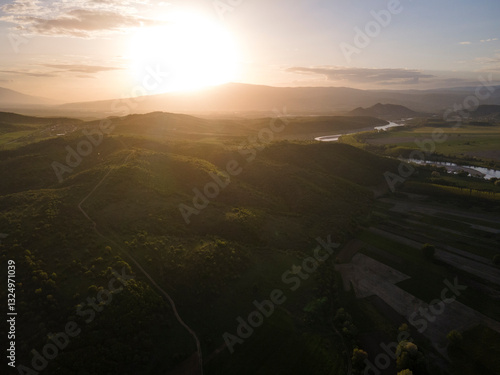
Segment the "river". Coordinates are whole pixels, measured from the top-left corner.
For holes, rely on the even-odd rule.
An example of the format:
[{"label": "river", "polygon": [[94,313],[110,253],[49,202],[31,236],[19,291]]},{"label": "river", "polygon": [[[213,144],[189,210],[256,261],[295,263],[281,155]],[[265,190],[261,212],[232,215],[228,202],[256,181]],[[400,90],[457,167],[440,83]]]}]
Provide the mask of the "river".
[{"label": "river", "polygon": [[472,166],[464,166],[449,162],[440,162],[427,160],[409,159],[402,159],[402,160],[422,165],[424,164],[428,164],[446,168],[447,171],[451,173],[455,173],[461,170],[468,172],[471,176],[481,177],[488,180],[492,178],[500,178],[500,171],[498,170],[490,169],[482,167]]},{"label": "river", "polygon": [[[446,168],[447,171],[451,173],[455,173],[461,170],[468,172],[472,176],[481,177],[488,180],[492,178],[500,178],[500,171],[498,170],[490,169],[482,167],[470,166],[462,166],[454,163],[446,162],[439,162],[427,160],[407,159],[402,159],[405,161],[420,164],[430,164]],[[326,136],[316,137],[314,140],[326,142],[338,141],[341,136],[346,135],[355,134],[360,132],[373,130],[384,131],[390,128],[404,126],[403,124],[399,124],[392,122],[383,126],[378,126],[371,128],[360,129],[354,132],[344,132],[339,134]]]},{"label": "river", "polygon": [[384,130],[394,127],[398,127],[403,126],[405,125],[394,123],[395,122],[390,122],[389,124],[382,126],[378,126],[371,128],[358,129],[357,131],[345,132],[340,133],[335,135],[330,135],[326,136],[316,137],[315,140],[325,142],[338,141],[341,136],[344,135],[354,134],[365,131],[376,130],[380,131],[381,130],[386,131]]}]

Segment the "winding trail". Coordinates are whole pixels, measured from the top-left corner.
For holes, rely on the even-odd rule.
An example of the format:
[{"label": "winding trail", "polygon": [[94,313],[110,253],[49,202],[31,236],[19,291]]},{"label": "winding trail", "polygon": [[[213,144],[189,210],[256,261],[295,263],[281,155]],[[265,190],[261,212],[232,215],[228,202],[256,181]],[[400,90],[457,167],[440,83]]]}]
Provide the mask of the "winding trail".
[{"label": "winding trail", "polygon": [[348,370],[347,374],[350,375],[352,375],[352,360],[350,355],[349,354],[350,351],[352,351],[352,348],[349,347],[345,341],[343,336],[342,335],[335,326],[336,325],[332,324],[332,327],[337,336],[339,336],[345,349],[347,362],[348,367],[347,371]]},{"label": "winding trail", "polygon": [[[199,339],[194,331],[183,321],[178,312],[175,303],[168,293],[160,287],[152,277],[139,263],[132,255],[115,241],[101,233],[97,228],[97,224],[87,213],[82,207],[82,205],[102,184],[114,169],[110,169],[99,182],[90,192],[89,194],[82,199],[78,205],[78,208],[85,218],[91,222],[93,226],[93,229],[97,235],[111,243],[123,252],[147,278],[156,289],[167,299],[171,306],[174,314],[177,320],[189,333],[193,338],[195,340],[199,362],[199,371],[201,375],[203,375],[203,360],[201,347]],[[128,160],[136,151],[132,151],[124,160],[123,164],[125,164]]]}]

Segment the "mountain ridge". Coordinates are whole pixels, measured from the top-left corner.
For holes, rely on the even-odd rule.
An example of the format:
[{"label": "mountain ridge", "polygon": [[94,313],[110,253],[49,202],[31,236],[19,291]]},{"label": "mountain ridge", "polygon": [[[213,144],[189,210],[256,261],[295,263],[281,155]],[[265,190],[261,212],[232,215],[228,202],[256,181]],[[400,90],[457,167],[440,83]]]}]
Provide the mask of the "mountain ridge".
[{"label": "mountain ridge", "polygon": [[[72,102],[57,105],[39,104],[32,104],[32,109],[21,101],[9,103],[4,100],[0,105],[0,109],[44,116],[67,116],[91,119],[106,116],[122,116],[135,113],[146,113],[160,111],[165,112],[191,114],[199,116],[218,116],[257,117],[272,116],[274,112],[287,110],[295,115],[325,115],[344,114],[356,107],[368,108],[378,103],[388,103],[407,107],[419,113],[440,113],[463,101],[470,95],[474,95],[475,88],[438,89],[428,90],[364,90],[346,87],[279,87],[238,83],[228,83],[223,85],[208,87],[195,92],[175,92],[147,95],[139,97],[126,97],[94,101]],[[482,101],[481,105],[500,105],[500,91],[495,88],[489,98]],[[35,103],[37,98],[32,96],[31,102]]]},{"label": "mountain ridge", "polygon": [[[211,87],[196,92],[186,93],[168,93],[149,95],[138,98],[130,98],[89,102],[67,103],[57,107],[61,110],[72,111],[94,111],[112,115],[118,115],[159,111],[200,114],[229,114],[242,115],[254,113],[268,113],[285,108],[298,114],[330,114],[348,111],[358,107],[369,107],[379,103],[388,103],[409,107],[419,112],[439,112],[451,107],[456,103],[461,103],[469,95],[474,93],[474,88],[453,91],[448,89],[436,90],[381,91],[375,90],[363,90],[345,87],[278,87],[237,83],[230,83]],[[482,104],[500,104],[500,91],[496,91]]]},{"label": "mountain ridge", "polygon": [[0,87],[0,108],[10,108],[14,105],[20,106],[45,105],[53,105],[57,104],[57,101],[51,99],[35,96],[25,94],[18,91]]}]

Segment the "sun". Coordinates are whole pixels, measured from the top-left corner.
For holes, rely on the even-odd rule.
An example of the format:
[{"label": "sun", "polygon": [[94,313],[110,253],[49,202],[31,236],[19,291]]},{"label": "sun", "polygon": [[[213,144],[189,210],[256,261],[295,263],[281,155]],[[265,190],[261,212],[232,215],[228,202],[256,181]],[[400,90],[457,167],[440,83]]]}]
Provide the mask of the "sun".
[{"label": "sun", "polygon": [[226,29],[204,17],[193,13],[185,13],[177,12],[163,20],[161,25],[141,28],[132,36],[129,49],[130,71],[137,82],[143,82],[147,75],[151,75],[153,70],[157,85],[150,84],[147,88],[150,94],[173,91],[182,91],[195,90],[232,81],[236,76],[237,58],[236,46],[232,34]]}]

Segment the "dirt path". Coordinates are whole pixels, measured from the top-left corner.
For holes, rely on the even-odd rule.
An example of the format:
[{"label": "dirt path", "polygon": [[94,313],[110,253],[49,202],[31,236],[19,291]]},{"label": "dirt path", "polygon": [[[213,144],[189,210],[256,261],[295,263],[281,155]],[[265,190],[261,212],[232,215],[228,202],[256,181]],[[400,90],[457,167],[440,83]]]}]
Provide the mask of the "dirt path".
[{"label": "dirt path", "polygon": [[[196,344],[198,360],[193,363],[193,361],[189,359],[181,364],[182,366],[182,372],[178,372],[176,368],[172,374],[193,374],[198,372],[203,375],[203,365],[202,352],[200,342],[195,332],[183,321],[178,312],[175,303],[168,293],[161,288],[152,277],[139,263],[132,255],[121,246],[110,238],[102,234],[97,228],[97,224],[82,207],[82,204],[98,189],[111,173],[112,169],[110,169],[88,195],[83,198],[78,205],[78,208],[87,220],[91,222],[94,230],[97,235],[109,242],[122,251],[135,265],[151,283],[166,299],[171,305],[174,315],[179,323],[185,328],[194,339]],[[134,153],[133,150],[124,160],[123,164],[125,164]]]}]

